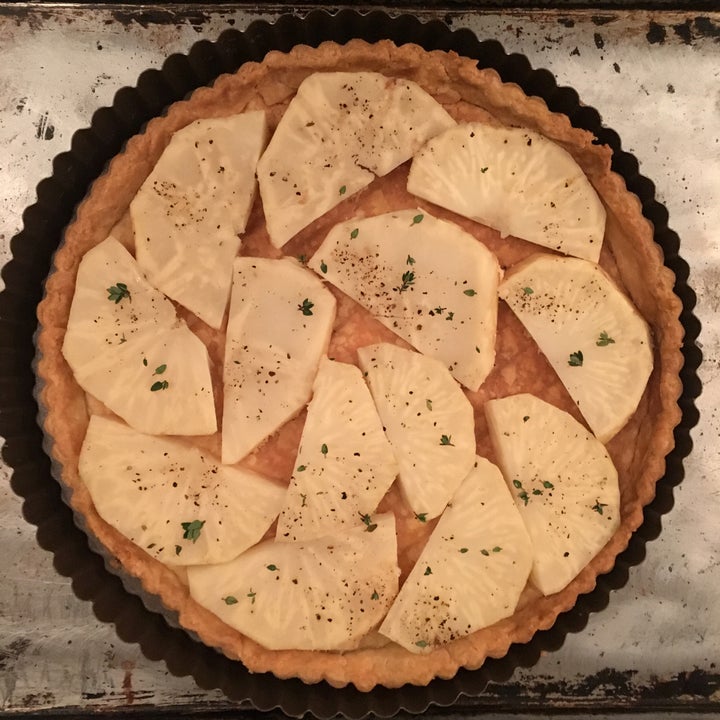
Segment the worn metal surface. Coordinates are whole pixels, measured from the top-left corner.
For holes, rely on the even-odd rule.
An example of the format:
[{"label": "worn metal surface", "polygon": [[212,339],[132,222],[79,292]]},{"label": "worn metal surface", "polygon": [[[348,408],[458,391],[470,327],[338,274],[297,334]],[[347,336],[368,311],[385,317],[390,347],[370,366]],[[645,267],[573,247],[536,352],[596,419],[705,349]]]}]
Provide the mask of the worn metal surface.
[{"label": "worn metal surface", "polygon": [[[605,710],[633,707],[717,711],[720,707],[720,537],[717,518],[720,514],[720,412],[720,81],[720,13],[576,11],[442,12],[440,16],[454,28],[468,27],[482,38],[498,38],[508,52],[524,52],[533,66],[551,69],[561,85],[575,86],[583,100],[601,110],[605,123],[619,132],[625,148],[639,157],[642,173],[655,180],[658,199],[668,207],[671,226],[682,236],[682,253],[691,265],[691,283],[697,291],[705,362],[700,372],[705,388],[698,402],[702,420],[693,433],[696,449],[685,463],[686,479],[675,491],[675,508],[664,519],[661,537],[648,545],[645,563],[631,570],[629,584],[612,595],[609,608],[591,616],[584,631],[568,637],[562,649],[543,657],[534,668],[518,671],[507,685],[490,687],[482,700],[463,702],[457,712],[589,708]],[[34,201],[36,182],[51,173],[51,158],[68,148],[73,131],[88,124],[95,108],[110,104],[115,91],[174,52],[185,52],[199,38],[215,39],[228,25],[241,29],[256,18],[274,19],[282,8],[267,6],[262,14],[245,9],[169,6],[159,9],[126,6],[76,7],[0,4],[0,262],[9,258],[9,239],[20,229],[22,209]],[[156,709],[180,713],[226,711],[231,707],[219,692],[202,692],[191,679],[173,677],[163,665],[144,659],[138,648],[118,641],[113,627],[100,623],[53,567],[51,557],[37,546],[33,528],[22,519],[20,500],[10,491],[7,468],[0,465],[0,575],[5,583],[0,598],[0,711],[11,714],[33,711],[123,711]]]}]

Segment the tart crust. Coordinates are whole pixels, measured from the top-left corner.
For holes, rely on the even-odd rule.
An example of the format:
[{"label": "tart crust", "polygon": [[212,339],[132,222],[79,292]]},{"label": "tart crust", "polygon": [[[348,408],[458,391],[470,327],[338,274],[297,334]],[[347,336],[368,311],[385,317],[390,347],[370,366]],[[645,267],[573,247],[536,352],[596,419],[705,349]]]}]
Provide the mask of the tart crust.
[{"label": "tart crust", "polygon": [[[579,595],[593,590],[598,575],[610,571],[643,519],[643,508],[654,498],[656,481],[664,474],[666,454],[674,447],[673,430],[682,416],[677,401],[681,391],[682,344],[681,303],[673,291],[674,279],[653,239],[653,227],[643,216],[639,199],[627,190],[623,178],[610,171],[611,149],[593,143],[592,134],[572,127],[567,116],[550,112],[542,99],[525,95],[517,85],[503,83],[495,70],[478,70],[475,61],[442,51],[427,52],[418,46],[354,40],[343,46],[328,41],[315,48],[297,46],[290,53],[270,52],[262,63],[245,63],[236,74],[221,76],[211,88],[198,89],[188,100],[173,104],[164,116],[151,120],[143,133],[132,137],[91,189],[66,232],[46,285],[46,295],[39,307],[38,357],[39,397],[51,453],[61,471],[64,494],[86,532],[98,540],[111,566],[139,579],[145,592],[159,596],[169,616],[176,616],[183,627],[256,673],[269,671],[282,678],[298,677],[309,683],[324,680],[337,688],[351,683],[364,692],[378,685],[426,684],[434,678],[452,678],[459,668],[479,668],[488,657],[503,657],[512,643],[527,643],[537,631],[550,628],[560,613],[573,607]],[[423,655],[414,655],[395,645],[369,646],[344,652],[271,651],[246,638],[193,601],[179,575],[150,557],[100,519],[78,474],[78,459],[90,412],[108,412],[80,389],[62,355],[61,349],[80,258],[113,230],[128,239],[126,209],[176,130],[199,118],[218,117],[249,110],[266,109],[270,126],[274,128],[301,81],[312,72],[367,70],[414,80],[444,105],[456,119],[524,126],[544,134],[571,153],[594,185],[607,208],[607,224],[601,264],[631,297],[653,331],[655,367],[636,414],[607,447],[619,471],[621,495],[621,526],[607,545],[563,591],[545,598],[528,586],[514,616]],[[560,384],[509,309],[500,306],[496,368],[479,392],[468,394],[476,409],[478,453],[494,460],[482,409],[485,399],[515,392],[533,392],[580,417]],[[335,222],[358,213],[372,214],[418,204],[404,189],[407,166],[381,179],[304,230],[283,249],[289,256],[315,248]],[[497,233],[423,202],[435,216],[451,218],[489,246],[507,267],[539,248],[519,240],[501,241]],[[270,254],[258,200],[248,227],[244,252]],[[336,353],[352,359],[351,325],[337,327]],[[416,557],[425,539],[419,537],[406,546],[406,564]],[[288,430],[289,443],[298,436],[302,416]],[[223,344],[211,338],[211,357],[218,358]],[[217,437],[197,440],[217,450]],[[340,320],[353,310],[350,304],[338,310]],[[208,330],[199,324],[193,328],[202,336]],[[276,448],[271,442],[264,449],[266,456]]]}]

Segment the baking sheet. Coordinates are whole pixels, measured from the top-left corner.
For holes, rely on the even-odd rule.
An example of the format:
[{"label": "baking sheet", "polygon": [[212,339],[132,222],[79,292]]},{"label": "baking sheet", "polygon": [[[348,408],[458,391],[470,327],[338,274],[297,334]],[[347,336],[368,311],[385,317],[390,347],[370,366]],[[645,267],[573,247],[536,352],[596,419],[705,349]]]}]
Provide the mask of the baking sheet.
[{"label": "baking sheet", "polygon": [[[481,698],[460,703],[465,714],[481,709],[612,708],[628,707],[717,710],[720,706],[719,677],[714,663],[720,659],[720,610],[714,605],[720,578],[720,549],[715,528],[720,498],[713,472],[720,466],[717,455],[718,293],[718,212],[714,200],[720,196],[718,62],[720,17],[677,12],[515,12],[439,13],[455,29],[467,26],[481,38],[497,38],[509,52],[524,52],[535,67],[548,66],[562,84],[575,86],[584,101],[600,109],[607,124],[619,132],[625,147],[641,160],[641,171],[655,181],[658,199],[670,209],[671,226],[683,237],[682,253],[692,267],[706,361],[700,372],[706,388],[698,402],[703,418],[693,434],[697,449],[685,463],[687,480],[675,490],[676,506],[664,519],[661,537],[648,546],[646,562],[631,571],[628,585],[612,596],[609,608],[589,618],[587,629],[567,639],[561,651],[544,656],[533,669],[517,671],[509,683],[490,687]],[[213,39],[229,25],[241,29],[258,16],[272,20],[277,13],[176,6],[162,10],[114,6],[74,8],[0,5],[0,162],[4,213],[0,219],[0,245],[7,258],[9,239],[21,228],[21,210],[34,201],[34,185],[51,172],[50,159],[68,147],[73,131],[88,124],[94,108],[109,104],[117,87],[134,84],[140,71],[159,64],[171,52],[186,52],[197,39]],[[100,624],[52,567],[51,559],[36,544],[32,528],[21,519],[20,502],[4,482],[0,497],[0,538],[6,551],[0,558],[0,570],[8,588],[0,599],[0,708],[15,713],[35,709],[124,711],[139,707],[170,711],[193,709],[220,710],[231,706],[218,691],[201,692],[191,679],[171,676],[164,665],[148,661],[136,647],[119,641],[113,627]]]}]

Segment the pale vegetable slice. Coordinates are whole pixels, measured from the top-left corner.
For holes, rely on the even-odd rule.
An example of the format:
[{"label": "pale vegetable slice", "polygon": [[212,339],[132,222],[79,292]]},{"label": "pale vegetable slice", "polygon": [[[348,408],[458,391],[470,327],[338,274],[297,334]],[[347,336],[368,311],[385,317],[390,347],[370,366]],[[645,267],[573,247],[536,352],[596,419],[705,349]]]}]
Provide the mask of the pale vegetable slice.
[{"label": "pale vegetable slice", "polygon": [[310,398],[314,379],[320,359],[327,349],[334,320],[336,303],[333,295],[316,276],[292,259],[273,260],[262,258],[241,257],[235,260],[233,286],[226,340],[224,367],[224,401],[222,439],[222,461],[231,464],[239,461],[301,410]]},{"label": "pale vegetable slice", "polygon": [[353,219],[335,226],[307,264],[363,306],[381,322],[421,352],[441,361],[458,381],[472,390],[478,390],[494,365],[497,312],[497,289],[501,274],[497,259],[487,248],[455,224],[435,218],[423,210],[399,211],[364,219]]},{"label": "pale vegetable slice", "polygon": [[389,78],[373,72],[317,73],[305,79],[290,103],[258,165],[258,177],[268,231],[273,245],[280,247],[311,222],[370,183],[376,175],[381,177],[410,158],[429,138],[456,123],[442,106],[415,83],[409,80]]},{"label": "pale vegetable slice", "polygon": [[80,263],[62,351],[79,385],[138,431],[154,434],[198,435],[215,433],[217,426],[207,350],[203,344],[176,315],[172,303],[148,283],[130,253],[114,238],[110,237],[86,253]]},{"label": "pale vegetable slice", "polygon": [[203,342],[182,324],[177,327],[144,334],[86,362],[77,378],[80,384],[138,431],[156,435],[206,435],[217,431],[216,415],[208,366],[207,351]]},{"label": "pale vegetable slice", "polygon": [[292,478],[278,522],[277,539],[283,541],[303,540],[360,526],[375,510],[397,475],[397,464],[372,398],[359,370],[354,366],[324,358],[321,362],[315,381]]},{"label": "pale vegetable slice", "polygon": [[79,458],[79,472],[101,517],[126,537],[162,563],[185,565],[223,562],[232,559],[261,539],[279,512],[285,489],[254,473],[223,466],[196,448],[175,440],[144,435],[114,420],[92,415]]},{"label": "pale vegetable slice", "polygon": [[413,160],[408,179],[408,191],[445,208],[498,230],[502,236],[512,235],[549,248],[597,262],[603,241],[606,213],[599,196],[579,166],[566,150],[536,132],[520,128],[496,127],[476,122],[451,128],[429,141]]},{"label": "pale vegetable slice", "polygon": [[131,203],[130,210],[134,228],[137,260],[153,284],[214,328],[221,326],[230,293],[232,261],[240,246],[239,234],[244,232],[256,192],[255,168],[267,141],[267,125],[264,111],[256,111],[224,117],[198,120],[175,132],[157,163]]},{"label": "pale vegetable slice", "polygon": [[620,523],[620,501],[617,471],[604,446],[587,430],[569,414],[530,394],[520,394],[486,402],[485,409],[492,441],[499,458],[499,464],[533,543],[534,556],[531,580],[546,596],[560,591],[595,557],[613,535]]},{"label": "pale vegetable slice", "polygon": [[583,260],[545,255],[535,255],[512,268],[500,288],[500,295],[522,322],[551,364],[596,436],[604,443],[608,442],[626,423],[637,408],[653,366],[652,342],[649,327],[628,299],[600,267]]},{"label": "pale vegetable slice", "polygon": [[475,460],[474,416],[472,406],[450,374],[439,361],[390,344],[383,343],[358,349],[359,364],[365,372],[371,392],[399,465],[399,481],[404,497],[414,512],[429,519],[440,515],[472,467]]},{"label": "pale vegetable slice", "polygon": [[359,528],[299,543],[263,542],[227,564],[188,568],[189,589],[193,598],[228,624],[268,649],[331,650],[351,646],[380,623],[397,592],[399,574],[394,516],[388,514],[374,517],[375,529]]},{"label": "pale vegetable slice", "polygon": [[430,652],[435,645],[441,645],[485,627],[513,614],[530,573],[533,554],[531,542],[522,520],[498,468],[484,458],[477,457],[475,466],[454,495],[404,584],[380,628],[380,632],[411,652]]}]

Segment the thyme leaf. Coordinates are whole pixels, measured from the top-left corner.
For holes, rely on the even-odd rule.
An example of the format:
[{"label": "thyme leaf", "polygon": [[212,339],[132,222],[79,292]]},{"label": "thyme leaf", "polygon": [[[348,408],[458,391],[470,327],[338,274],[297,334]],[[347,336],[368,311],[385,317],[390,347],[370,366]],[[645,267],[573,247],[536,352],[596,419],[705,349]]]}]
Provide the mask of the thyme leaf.
[{"label": "thyme leaf", "polygon": [[596,345],[602,347],[606,346],[616,343],[614,339],[610,337],[606,331],[602,331],[599,336],[599,338],[596,342]]},{"label": "thyme leaf", "polygon": [[303,304],[298,304],[297,308],[301,311],[304,316],[313,316],[312,308],[314,307],[314,303],[307,298],[305,298],[302,303]]},{"label": "thyme leaf", "polygon": [[205,522],[200,520],[195,520],[188,522],[182,522],[181,525],[183,529],[183,539],[190,540],[194,543],[198,540]]},{"label": "thyme leaf", "polygon": [[116,304],[118,304],[125,298],[131,299],[131,294],[126,284],[118,281],[116,284],[108,288],[107,289],[108,295],[107,299],[112,301]]}]

